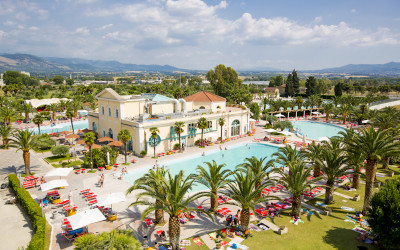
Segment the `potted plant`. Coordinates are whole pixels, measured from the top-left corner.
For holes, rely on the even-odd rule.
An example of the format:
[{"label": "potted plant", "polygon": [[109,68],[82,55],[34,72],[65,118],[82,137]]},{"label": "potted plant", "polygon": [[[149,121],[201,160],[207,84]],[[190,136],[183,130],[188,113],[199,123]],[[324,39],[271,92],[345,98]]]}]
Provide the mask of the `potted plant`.
[{"label": "potted plant", "polygon": [[147,155],[147,151],[144,150],[140,152],[141,157],[143,158]]}]

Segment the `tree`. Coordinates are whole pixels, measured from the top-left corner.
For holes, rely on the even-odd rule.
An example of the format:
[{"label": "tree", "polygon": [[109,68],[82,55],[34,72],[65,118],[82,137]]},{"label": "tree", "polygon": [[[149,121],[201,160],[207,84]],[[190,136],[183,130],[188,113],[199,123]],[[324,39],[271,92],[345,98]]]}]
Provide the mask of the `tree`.
[{"label": "tree", "polygon": [[0,136],[2,137],[2,141],[4,149],[8,149],[9,146],[10,136],[13,134],[14,130],[11,126],[3,124],[3,125],[0,126]]},{"label": "tree", "polygon": [[52,121],[55,121],[56,119],[56,113],[59,107],[58,104],[54,103],[52,104],[50,104],[49,109],[51,112],[51,117]]},{"label": "tree", "polygon": [[205,131],[203,130],[208,128],[208,122],[206,118],[202,117],[198,119],[197,126],[200,130],[201,128],[201,146],[204,146],[203,136],[204,132]]},{"label": "tree", "polygon": [[[163,195],[165,190],[162,185],[169,170],[165,169],[163,165],[163,167],[158,167],[155,169],[150,169],[148,173],[143,176],[135,181],[133,185],[125,193],[129,194],[135,190],[144,190],[144,192],[139,193],[137,197],[138,201],[141,196],[146,196],[147,193],[152,193],[157,194],[157,198]],[[164,210],[157,208],[159,209],[155,209],[155,223],[157,224],[164,223]],[[161,198],[155,199],[155,205],[159,207],[163,205],[163,200],[158,200]]]},{"label": "tree", "polygon": [[319,177],[321,174],[321,166],[320,166],[318,161],[315,160],[318,158],[319,158],[322,152],[323,148],[321,144],[319,144],[311,143],[308,148],[308,151],[306,151],[306,154],[308,157],[312,162],[314,166],[313,169],[313,176],[315,177]]},{"label": "tree", "polygon": [[293,129],[293,125],[289,120],[285,120],[283,121],[278,121],[274,123],[273,128],[276,129],[280,129],[282,131],[287,128],[287,129],[291,130]]},{"label": "tree", "polygon": [[305,85],[306,83],[306,95],[308,96],[317,94],[317,81],[314,76],[309,76],[307,79]]},{"label": "tree", "polygon": [[[190,175],[184,178],[184,172],[181,170],[177,175],[173,176],[168,172],[165,178],[161,181],[160,186],[163,190],[160,192],[152,190],[142,192],[136,202],[134,202],[129,206],[141,205],[145,205],[149,206],[142,212],[142,219],[146,218],[151,212],[157,209],[161,209],[165,212],[169,214],[168,233],[172,250],[178,250],[180,241],[180,223],[179,216],[182,212],[191,211],[202,212],[208,215],[213,219],[208,212],[189,206],[189,204],[202,197],[209,196],[208,192],[199,192],[193,195],[187,196],[193,185],[194,179],[194,175]],[[138,200],[142,197],[147,197],[162,201],[162,205],[155,204],[146,200]]]},{"label": "tree", "polygon": [[33,132],[26,129],[27,130],[16,130],[13,134],[12,138],[11,139],[12,142],[10,146],[13,147],[17,148],[17,151],[20,150],[23,152],[23,156],[25,168],[25,174],[29,175],[31,174],[30,169],[30,150],[36,147],[35,141],[36,137]]},{"label": "tree", "polygon": [[[239,165],[236,167],[238,170],[246,172],[247,171],[251,171],[254,175],[255,181],[256,179],[255,187],[256,189],[260,186],[263,181],[268,179],[269,175],[269,170],[270,172],[273,167],[273,160],[264,163],[265,160],[266,162],[267,157],[262,158],[258,159],[254,156],[250,158],[246,158],[244,163]],[[260,198],[262,194],[260,193],[258,198]]]},{"label": "tree", "polygon": [[185,125],[185,123],[181,121],[177,121],[176,123],[175,121],[174,130],[177,135],[178,133],[179,141],[179,151],[183,151],[181,149],[181,135],[184,131],[184,129],[183,129]]},{"label": "tree", "polygon": [[364,201],[363,214],[368,214],[373,193],[373,188],[377,167],[377,162],[381,160],[385,156],[389,156],[397,154],[400,152],[400,147],[398,142],[394,141],[394,138],[387,131],[383,129],[375,130],[373,126],[369,128],[363,128],[359,130],[359,134],[356,134],[348,143],[348,151],[352,153],[360,153],[366,161],[365,168],[366,181]]},{"label": "tree", "polygon": [[390,179],[385,181],[377,193],[374,194],[371,201],[371,208],[369,216],[368,222],[373,231],[379,238],[379,243],[386,249],[398,249],[398,242],[400,242],[400,220],[399,222],[400,214],[400,177],[395,179]]},{"label": "tree", "polygon": [[156,144],[156,140],[158,136],[159,131],[160,132],[158,128],[154,127],[151,127],[150,130],[151,136],[153,140],[154,157],[157,157],[155,156]]},{"label": "tree", "polygon": [[82,103],[80,99],[76,98],[72,99],[74,100],[68,102],[67,105],[67,109],[69,105],[70,108],[73,112],[73,116],[76,117],[77,117],[78,113],[78,109],[79,110],[81,109],[83,104]]},{"label": "tree", "polygon": [[59,157],[63,157],[69,153],[69,148],[67,146],[63,145],[58,145],[60,146],[55,146],[51,148],[51,150],[52,154]]},{"label": "tree", "polygon": [[99,249],[103,249],[138,250],[143,248],[140,243],[133,235],[133,230],[127,230],[115,229],[110,232],[104,232],[96,235],[92,234],[87,234],[78,238],[74,242],[74,249],[78,250]]},{"label": "tree", "polygon": [[25,103],[25,102],[19,107],[19,111],[23,113],[24,113],[25,117],[25,120],[28,121],[29,121],[29,114],[34,112],[35,110],[31,104],[29,103]]},{"label": "tree", "polygon": [[222,117],[218,119],[218,123],[221,129],[221,143],[223,140],[223,127],[225,124],[225,118]]},{"label": "tree", "polygon": [[289,73],[286,81],[285,93],[289,96],[294,96],[293,79],[293,77],[291,73]]},{"label": "tree", "polygon": [[57,76],[54,76],[52,80],[54,83],[54,84],[59,85],[63,84],[64,80],[64,77],[59,75],[55,75]]},{"label": "tree", "polygon": [[49,135],[45,133],[46,134],[37,135],[35,141],[35,147],[41,150],[45,150],[50,149],[54,146],[56,145],[56,141],[52,139]]},{"label": "tree", "polygon": [[[288,165],[289,169],[289,173],[279,168],[275,168],[274,172],[278,173],[279,177],[274,180],[284,186],[293,197],[291,216],[299,216],[301,207],[301,195],[316,182],[324,178],[322,177],[317,177],[313,179],[308,179],[313,168],[306,168],[304,161],[301,159],[299,159]],[[284,158],[290,158],[289,156]]]},{"label": "tree", "polygon": [[304,102],[303,98],[301,96],[297,96],[299,97],[296,97],[296,103],[298,107],[299,110],[302,109],[302,105]]},{"label": "tree", "polygon": [[93,159],[92,150],[92,146],[95,142],[96,138],[95,134],[93,132],[89,132],[84,135],[84,139],[83,139],[85,143],[89,148],[90,161],[90,165],[92,171],[93,169]]},{"label": "tree", "polygon": [[227,178],[231,175],[231,171],[227,169],[222,169],[227,165],[225,164],[216,165],[218,164],[214,160],[211,162],[204,162],[208,168],[205,168],[199,165],[198,164],[197,171],[199,172],[197,182],[207,187],[210,191],[209,195],[211,200],[210,212],[214,212],[218,206],[218,199],[217,195],[219,190],[223,188],[226,184],[231,181]]},{"label": "tree", "polygon": [[344,104],[340,106],[339,111],[342,116],[343,124],[346,124],[346,119],[349,114],[351,110],[351,106],[347,104]]},{"label": "tree", "polygon": [[342,96],[343,92],[342,94],[343,90],[343,83],[339,83],[335,85],[334,90],[335,96],[338,97]]},{"label": "tree", "polygon": [[326,121],[329,121],[330,114],[332,113],[333,109],[333,104],[331,103],[327,103],[323,105],[323,107],[326,117]]},{"label": "tree", "polygon": [[296,71],[295,68],[292,72],[293,82],[293,93],[295,94],[299,94],[300,92],[300,82]]},{"label": "tree", "polygon": [[276,116],[268,114],[268,115],[265,116],[265,120],[267,121],[270,126],[273,126],[274,122],[278,121],[278,118]]},{"label": "tree", "polygon": [[14,108],[13,108],[9,106],[4,106],[0,108],[0,117],[3,119],[4,123],[8,125],[11,124],[11,118],[15,116],[15,112]]},{"label": "tree", "polygon": [[209,70],[206,76],[206,77],[214,91],[216,95],[218,95],[224,97],[228,97],[231,93],[232,90],[237,88],[239,86],[240,82],[237,72],[232,68],[230,67],[226,67],[225,65],[219,64],[213,69],[215,70]]},{"label": "tree", "polygon": [[38,113],[34,116],[33,121],[33,123],[37,125],[38,127],[38,133],[40,136],[41,131],[40,133],[40,125],[43,124],[44,118],[40,113]]},{"label": "tree", "polygon": [[72,79],[67,79],[65,80],[67,85],[72,86],[74,85],[74,80]]},{"label": "tree", "polygon": [[66,113],[66,117],[70,119],[71,127],[74,135],[74,123],[73,125],[74,112],[71,106],[68,106],[65,113]]},{"label": "tree", "polygon": [[289,167],[289,175],[291,175],[290,171],[291,169],[297,167],[295,166],[305,161],[305,156],[306,156],[304,152],[298,151],[293,147],[287,145],[284,147],[280,147],[277,152],[271,156],[276,157],[275,160],[277,163],[285,167]]},{"label": "tree", "polygon": [[125,162],[125,165],[127,162],[127,143],[131,138],[131,134],[128,129],[123,129],[118,133],[118,137],[120,141],[124,143]]},{"label": "tree", "polygon": [[250,106],[250,110],[252,114],[251,118],[256,119],[254,120],[259,120],[260,118],[260,111],[261,113],[260,105],[257,103],[252,103]]},{"label": "tree", "polygon": [[265,202],[271,199],[270,197],[266,196],[261,196],[263,189],[270,185],[271,185],[271,181],[262,182],[261,185],[256,188],[256,184],[258,179],[251,170],[245,172],[236,170],[238,171],[233,172],[234,181],[229,182],[224,190],[220,191],[225,195],[231,198],[232,200],[231,202],[227,202],[227,204],[235,205],[241,208],[240,227],[241,231],[244,232],[248,229],[250,221],[250,209],[254,211],[254,205]]}]

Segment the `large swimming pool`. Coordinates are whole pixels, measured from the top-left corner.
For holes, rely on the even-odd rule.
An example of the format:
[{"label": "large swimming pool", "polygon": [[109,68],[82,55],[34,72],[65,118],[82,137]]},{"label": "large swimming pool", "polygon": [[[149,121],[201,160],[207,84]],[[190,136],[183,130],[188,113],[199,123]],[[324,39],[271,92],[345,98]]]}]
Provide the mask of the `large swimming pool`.
[{"label": "large swimming pool", "polygon": [[330,137],[338,135],[339,132],[345,130],[344,128],[334,125],[319,122],[307,121],[295,121],[291,123],[293,124],[293,126],[296,130],[300,131],[301,134],[305,134],[306,138],[313,140],[317,140],[322,137]]},{"label": "large swimming pool", "polygon": [[[268,157],[267,160],[270,160],[272,154],[278,151],[278,147],[262,144],[257,144],[252,143],[248,144],[243,144],[233,147],[228,146],[228,150],[216,151],[202,156],[202,152],[200,150],[198,155],[193,156],[174,161],[172,156],[163,156],[165,157],[158,160],[159,165],[165,165],[170,171],[172,175],[177,174],[180,170],[184,170],[186,175],[196,173],[196,169],[198,165],[205,167],[207,166],[203,162],[211,162],[215,160],[217,164],[221,164],[225,163],[227,169],[234,170],[236,166],[244,162],[246,157],[247,158],[254,156],[258,158],[263,157]],[[137,179],[143,176],[153,166],[148,166],[147,168],[139,169],[131,172],[123,178],[128,182],[133,183]],[[200,184],[196,184],[192,191],[200,191],[206,189],[206,187]],[[169,157],[172,160],[168,160]]]},{"label": "large swimming pool", "polygon": [[[41,133],[54,133],[64,131],[72,131],[72,129],[70,121],[63,123],[59,123],[58,125],[57,123],[55,127],[49,126],[41,126],[40,129]],[[73,122],[74,126],[74,130],[89,128],[89,125],[88,120],[85,120],[81,121],[77,121]],[[36,134],[38,134],[38,129],[36,126],[35,128],[28,129]]]}]

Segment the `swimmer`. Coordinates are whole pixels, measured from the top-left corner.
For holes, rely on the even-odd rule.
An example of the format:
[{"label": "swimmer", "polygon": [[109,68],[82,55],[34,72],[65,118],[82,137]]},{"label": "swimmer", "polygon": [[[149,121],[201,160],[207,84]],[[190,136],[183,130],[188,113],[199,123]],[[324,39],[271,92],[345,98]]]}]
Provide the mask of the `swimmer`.
[{"label": "swimmer", "polygon": [[224,154],[222,154],[222,157],[224,157]]},{"label": "swimmer", "polygon": [[220,144],[219,149],[222,150],[222,146]]},{"label": "swimmer", "polygon": [[228,150],[226,146],[225,149],[226,150]]}]

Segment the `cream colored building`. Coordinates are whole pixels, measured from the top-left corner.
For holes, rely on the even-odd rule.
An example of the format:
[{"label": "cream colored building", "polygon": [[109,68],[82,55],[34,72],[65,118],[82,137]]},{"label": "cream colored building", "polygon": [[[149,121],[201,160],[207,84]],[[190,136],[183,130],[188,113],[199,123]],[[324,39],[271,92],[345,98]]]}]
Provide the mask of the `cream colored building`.
[{"label": "cream colored building", "polygon": [[225,98],[220,97],[206,91],[201,91],[179,100],[170,98],[157,94],[125,95],[120,95],[110,88],[107,88],[95,96],[98,100],[98,112],[89,112],[89,128],[98,133],[98,138],[108,136],[116,140],[121,129],[126,129],[130,131],[132,137],[128,144],[128,149],[134,152],[135,155],[139,155],[141,151],[146,150],[149,154],[153,154],[153,141],[151,137],[150,128],[155,127],[159,129],[158,137],[156,141],[156,153],[166,152],[172,149],[174,144],[178,143],[178,136],[173,129],[175,122],[180,121],[185,122],[184,131],[181,135],[181,141],[186,146],[193,146],[196,140],[201,139],[201,129],[197,129],[197,122],[201,117],[205,117],[208,121],[208,128],[204,130],[204,139],[216,141],[221,134],[221,129],[218,123],[218,119],[222,117],[226,120],[223,129],[223,139],[244,134],[249,130],[249,110],[245,108],[227,106]]}]

